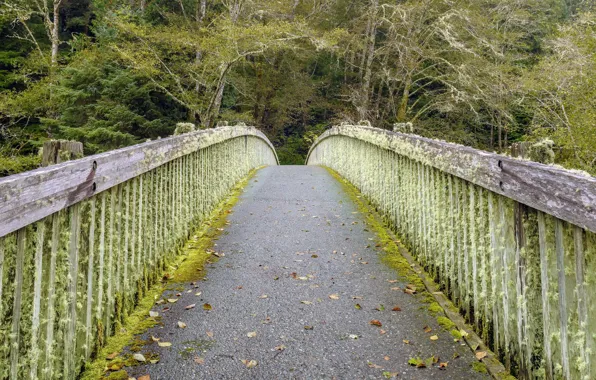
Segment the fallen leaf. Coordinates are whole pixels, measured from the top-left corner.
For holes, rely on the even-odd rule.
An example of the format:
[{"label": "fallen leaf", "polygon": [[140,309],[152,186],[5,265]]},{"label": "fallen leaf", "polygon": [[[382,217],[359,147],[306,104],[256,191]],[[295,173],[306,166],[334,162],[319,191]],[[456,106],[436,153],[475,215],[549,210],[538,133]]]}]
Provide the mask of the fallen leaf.
[{"label": "fallen leaf", "polygon": [[367,363],[370,368],[381,369],[382,369],[382,366],[377,365],[371,362],[369,362]]},{"label": "fallen leaf", "polygon": [[401,311],[401,308],[397,306],[393,308],[392,311]]},{"label": "fallen leaf", "polygon": [[351,298],[356,299],[362,300],[364,298],[361,296],[354,296]]},{"label": "fallen leaf", "polygon": [[268,295],[264,295],[266,294],[260,296],[257,298],[264,299],[268,298]]},{"label": "fallen leaf", "polygon": [[387,361],[391,360],[390,359],[390,357],[388,356],[384,356],[384,360]]},{"label": "fallen leaf", "polygon": [[355,334],[350,334],[349,337],[350,339],[354,339],[355,340],[359,338],[359,336]]},{"label": "fallen leaf", "polygon": [[315,328],[312,326],[304,326],[304,329],[307,330],[312,330]]},{"label": "fallen leaf", "polygon": [[239,290],[243,289],[243,286],[237,286],[236,289]]},{"label": "fallen leaf", "polygon": [[400,287],[392,287],[391,290],[397,291],[401,289]]},{"label": "fallen leaf", "polygon": [[187,306],[184,308],[187,310],[193,309],[196,305],[197,304],[192,304]]},{"label": "fallen leaf", "polygon": [[154,318],[159,316],[159,313],[154,311],[149,311],[149,315],[150,317],[154,317]]},{"label": "fallen leaf", "polygon": [[485,358],[486,356],[487,358],[487,352],[481,351],[480,352],[476,352],[475,355],[478,360],[481,360]]},{"label": "fallen leaf", "polygon": [[359,304],[355,304],[355,308],[358,310],[361,310],[361,305]]},{"label": "fallen leaf", "polygon": [[464,330],[462,329],[461,328],[460,333],[462,337],[466,337],[470,335]]},{"label": "fallen leaf", "polygon": [[410,344],[410,341],[408,340],[403,340],[403,343],[408,344]]},{"label": "fallen leaf", "polygon": [[139,377],[138,376],[137,380],[150,380],[150,375],[144,375]]},{"label": "fallen leaf", "polygon": [[212,331],[207,331],[206,334],[208,337],[213,338],[214,334]]},{"label": "fallen leaf", "polygon": [[108,355],[106,358],[108,360],[112,360],[119,355],[119,352],[113,352],[113,353]]},{"label": "fallen leaf", "polygon": [[151,364],[155,364],[159,362],[159,359],[151,359],[153,360],[149,360],[149,361]]},{"label": "fallen leaf", "polygon": [[179,328],[186,328],[187,326],[184,322],[178,321],[178,323],[177,323]]},{"label": "fallen leaf", "polygon": [[293,278],[296,279],[297,277],[297,273],[295,272],[293,272],[289,275]]},{"label": "fallen leaf", "polygon": [[410,360],[409,358],[408,364],[415,366],[418,368],[424,368],[426,367],[426,363],[420,358],[411,358]]},{"label": "fallen leaf", "polygon": [[248,368],[254,368],[258,364],[256,360],[248,360],[242,359],[241,362]]},{"label": "fallen leaf", "polygon": [[201,365],[205,362],[203,358],[197,356],[194,358],[194,362]]},{"label": "fallen leaf", "polygon": [[247,337],[251,338],[256,337],[257,333],[258,332],[255,331],[247,333]]},{"label": "fallen leaf", "polygon": [[203,309],[206,310],[212,310],[212,306],[210,304],[206,303],[203,305]]},{"label": "fallen leaf", "polygon": [[152,335],[151,337],[152,341],[157,342],[161,341],[160,340],[160,338],[157,338]]},{"label": "fallen leaf", "polygon": [[262,321],[263,324],[267,324],[271,323],[271,319],[268,315],[265,320]]},{"label": "fallen leaf", "polygon": [[318,255],[314,254],[310,256],[313,258],[318,258]]},{"label": "fallen leaf", "polygon": [[396,283],[399,281],[397,280],[387,280],[387,282],[392,283]]},{"label": "fallen leaf", "polygon": [[380,327],[382,326],[382,323],[378,320],[371,320],[369,323],[372,325]]},{"label": "fallen leaf", "polygon": [[380,335],[382,335],[386,334],[386,331],[382,329],[380,331]]},{"label": "fallen leaf", "polygon": [[433,330],[428,326],[426,326],[423,328],[425,333],[429,333]]},{"label": "fallen leaf", "polygon": [[164,312],[168,311],[172,308],[169,307],[165,307],[161,310]]},{"label": "fallen leaf", "polygon": [[406,288],[411,290],[415,292],[416,292],[416,288],[417,289],[414,285],[410,284],[408,284],[407,283]]},{"label": "fallen leaf", "polygon": [[170,342],[158,342],[158,345],[161,347],[169,347],[173,344]]},{"label": "fallen leaf", "polygon": [[430,340],[435,341],[439,339],[437,335],[434,335],[430,337]]},{"label": "fallen leaf", "polygon": [[328,296],[330,297],[329,298],[333,300],[338,300],[340,298],[338,294],[332,294]]},{"label": "fallen leaf", "polygon": [[124,365],[124,363],[116,363],[118,364],[114,364],[109,367],[110,370],[113,371],[119,371]]},{"label": "fallen leaf", "polygon": [[302,304],[310,305],[314,304],[310,301],[308,301],[304,300],[306,301],[301,301]]},{"label": "fallen leaf", "polygon": [[181,297],[183,295],[181,293],[177,293],[176,295],[177,297]]},{"label": "fallen leaf", "polygon": [[307,279],[309,278],[305,276],[301,276],[297,278],[300,280],[305,281],[309,280]]},{"label": "fallen leaf", "polygon": [[415,294],[415,291],[414,291],[410,289],[405,289],[404,292],[411,295]]},{"label": "fallen leaf", "polygon": [[201,292],[197,292],[199,293],[195,293],[195,296],[199,296],[203,293]]},{"label": "fallen leaf", "polygon": [[133,356],[134,359],[140,362],[146,362],[146,358],[140,353],[135,353]]},{"label": "fallen leaf", "polygon": [[166,302],[162,299],[158,300],[154,303],[157,305],[160,305],[165,303]]},{"label": "fallen leaf", "polygon": [[282,344],[283,345],[276,346],[274,349],[278,351],[282,351],[286,349],[286,346]]},{"label": "fallen leaf", "polygon": [[373,310],[382,311],[384,311],[385,310],[384,305],[380,304],[382,305],[380,305]]},{"label": "fallen leaf", "polygon": [[179,300],[177,299],[168,299],[168,302],[173,303],[177,302]]},{"label": "fallen leaf", "polygon": [[439,368],[442,369],[446,369],[447,365],[448,367],[448,362],[442,362],[439,364]]},{"label": "fallen leaf", "polygon": [[398,375],[398,373],[396,372],[390,372],[386,371],[382,373],[383,376],[388,379],[397,377]]}]

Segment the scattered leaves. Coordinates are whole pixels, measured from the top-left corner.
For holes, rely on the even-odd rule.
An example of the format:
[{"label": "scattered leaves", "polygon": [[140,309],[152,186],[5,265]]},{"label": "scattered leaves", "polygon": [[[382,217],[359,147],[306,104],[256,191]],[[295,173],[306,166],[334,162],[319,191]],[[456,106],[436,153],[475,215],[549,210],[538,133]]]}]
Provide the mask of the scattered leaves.
[{"label": "scattered leaves", "polygon": [[410,344],[410,340],[403,340],[403,343],[406,344]]},{"label": "scattered leaves", "polygon": [[430,340],[435,341],[439,339],[437,335],[434,335],[430,337]]},{"label": "scattered leaves", "polygon": [[257,333],[256,331],[252,331],[252,332],[247,333],[247,337],[252,338],[256,337]]},{"label": "scattered leaves", "polygon": [[380,335],[382,335],[386,334],[386,331],[382,329],[380,331]]},{"label": "scattered leaves", "polygon": [[206,310],[212,310],[212,306],[210,304],[206,303],[203,305],[203,309]]},{"label": "scattered leaves", "polygon": [[426,327],[423,327],[425,333],[430,333],[432,330],[433,329],[428,326],[424,326]]},{"label": "scattered leaves", "polygon": [[168,347],[172,346],[172,343],[170,342],[158,342],[158,345],[161,347]]},{"label": "scattered leaves", "polygon": [[197,355],[194,359],[194,362],[200,365],[204,364],[205,360],[202,358],[198,356]]},{"label": "scattered leaves", "polygon": [[119,354],[119,352],[114,352],[110,354],[105,358],[108,360],[112,360],[118,356]]},{"label": "scattered leaves", "polygon": [[391,310],[396,312],[398,311],[401,311],[401,308],[397,306],[396,306]]},{"label": "scattered leaves", "polygon": [[367,363],[370,368],[381,369],[384,367],[375,364],[371,362],[369,362]]},{"label": "scattered leaves", "polygon": [[143,375],[139,377],[138,376],[137,380],[150,380],[150,375]]},{"label": "scattered leaves", "polygon": [[448,362],[441,362],[439,365],[439,369],[442,369],[443,370],[447,368],[448,364]]},{"label": "scattered leaves", "polygon": [[203,293],[201,292],[197,292],[196,294],[195,292],[195,296],[199,296]]},{"label": "scattered leaves", "polygon": [[415,358],[411,358],[408,360],[408,364],[412,366],[414,366],[418,368],[424,368],[426,367],[426,363],[421,358],[417,357]]},{"label": "scattered leaves", "polygon": [[175,303],[179,300],[177,299],[168,299],[168,302],[173,303]]},{"label": "scattered leaves", "polygon": [[178,321],[177,323],[179,328],[186,328],[187,326],[184,322]]},{"label": "scattered leaves", "polygon": [[487,352],[481,351],[477,352],[476,351],[475,355],[477,359],[477,360],[481,360],[485,358],[486,356],[487,358]]},{"label": "scattered leaves", "polygon": [[330,297],[329,298],[333,300],[338,300],[340,298],[338,294],[332,294],[328,296]]},{"label": "scattered leaves", "polygon": [[390,359],[390,357],[386,355],[385,357],[384,355],[384,360],[387,361],[391,360]]},{"label": "scattered leaves", "polygon": [[153,342],[159,342],[161,338],[157,338],[152,335],[151,338]]},{"label": "scattered leaves", "polygon": [[385,309],[384,305],[380,304],[382,305],[380,305],[373,310],[381,311],[384,311]]},{"label": "scattered leaves", "polygon": [[143,354],[139,353],[135,353],[133,356],[134,359],[139,362],[146,362],[146,359]]},{"label": "scattered leaves", "polygon": [[195,308],[196,304],[193,304],[186,306],[185,309],[188,310]]},{"label": "scattered leaves", "polygon": [[362,308],[360,304],[355,304],[355,308],[358,310],[362,310],[360,309]]},{"label": "scattered leaves", "polygon": [[210,338],[213,338],[214,334],[212,331],[206,331],[206,335]]},{"label": "scattered leaves", "polygon": [[380,327],[382,326],[382,323],[378,320],[371,320],[369,323],[372,325]]},{"label": "scattered leaves", "polygon": [[400,287],[392,287],[391,290],[397,291],[401,289]]}]

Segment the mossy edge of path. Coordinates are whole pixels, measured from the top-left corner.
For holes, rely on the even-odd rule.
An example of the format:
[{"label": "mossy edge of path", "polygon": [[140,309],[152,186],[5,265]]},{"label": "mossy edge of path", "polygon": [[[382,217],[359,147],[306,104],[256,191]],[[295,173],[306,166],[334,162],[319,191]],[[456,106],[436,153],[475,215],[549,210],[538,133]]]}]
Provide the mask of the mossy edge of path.
[{"label": "mossy edge of path", "polygon": [[[168,264],[166,269],[158,276],[163,280],[153,285],[139,301],[133,312],[125,318],[120,330],[114,335],[106,339],[106,344],[99,350],[94,359],[86,364],[79,378],[81,380],[92,380],[103,379],[118,380],[122,379],[127,380],[129,377],[125,370],[109,370],[110,365],[119,364],[130,367],[138,364],[130,354],[123,356],[124,350],[134,344],[135,337],[160,323],[160,317],[153,318],[148,315],[156,301],[163,292],[181,283],[199,280],[204,277],[204,265],[218,259],[208,250],[214,246],[214,241],[221,235],[223,228],[227,223],[227,217],[238,200],[241,193],[260,168],[250,170],[248,175],[234,187],[226,198],[216,206],[207,219],[191,234],[191,238],[187,241],[174,261]],[[108,356],[114,353],[120,354],[109,361]]]},{"label": "mossy edge of path", "polygon": [[368,225],[378,238],[377,247],[385,251],[381,256],[382,262],[397,272],[399,276],[405,279],[416,288],[416,294],[427,306],[428,311],[437,318],[437,322],[457,340],[463,339],[473,352],[482,351],[488,354],[482,361],[473,362],[472,368],[480,372],[487,371],[494,378],[500,380],[516,380],[505,368],[494,353],[486,346],[482,340],[474,331],[472,326],[466,323],[456,306],[440,291],[440,287],[434,280],[416,261],[395,233],[388,228],[381,215],[376,211],[374,207],[356,187],[334,170],[328,167],[324,167],[337,181],[365,219]]}]

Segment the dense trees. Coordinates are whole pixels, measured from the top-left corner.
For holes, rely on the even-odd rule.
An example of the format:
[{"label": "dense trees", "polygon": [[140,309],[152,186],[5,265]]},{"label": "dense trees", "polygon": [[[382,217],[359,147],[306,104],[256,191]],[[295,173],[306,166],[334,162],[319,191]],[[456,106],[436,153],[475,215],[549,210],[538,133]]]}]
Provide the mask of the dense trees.
[{"label": "dense trees", "polygon": [[596,68],[596,11],[590,0],[420,0],[416,1],[350,0],[151,0],[114,1],[102,0],[0,0],[0,175],[35,167],[37,150],[45,138],[70,138],[83,141],[89,154],[172,134],[176,122],[187,121],[207,129],[223,121],[252,123],[262,129],[277,146],[284,163],[301,163],[313,138],[332,123],[367,119],[378,127],[391,128],[394,122],[412,121],[417,133],[502,152],[514,141],[553,139],[557,163],[595,173],[596,157],[595,94]]}]

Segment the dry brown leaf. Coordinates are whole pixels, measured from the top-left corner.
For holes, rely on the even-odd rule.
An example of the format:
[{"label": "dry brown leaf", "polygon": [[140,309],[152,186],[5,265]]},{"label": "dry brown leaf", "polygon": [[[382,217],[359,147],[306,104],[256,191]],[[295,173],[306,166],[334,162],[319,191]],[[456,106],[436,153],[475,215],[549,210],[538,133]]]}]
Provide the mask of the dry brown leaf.
[{"label": "dry brown leaf", "polygon": [[262,321],[263,324],[267,324],[271,323],[271,319],[268,315],[265,320]]},{"label": "dry brown leaf", "polygon": [[138,376],[137,380],[150,380],[150,375],[143,375],[139,377]]},{"label": "dry brown leaf", "polygon": [[387,282],[392,283],[398,283],[398,280],[387,280]]},{"label": "dry brown leaf", "polygon": [[400,287],[392,287],[391,290],[397,291],[401,289]]},{"label": "dry brown leaf", "polygon": [[378,320],[371,320],[369,323],[369,324],[380,327],[382,326],[382,323]]},{"label": "dry brown leaf", "polygon": [[408,340],[403,340],[403,343],[408,344],[410,344],[410,341]]},{"label": "dry brown leaf", "polygon": [[475,355],[478,360],[481,360],[485,358],[486,356],[487,358],[487,352],[481,351],[477,352],[476,351]]},{"label": "dry brown leaf", "polygon": [[119,355],[119,352],[114,352],[110,354],[105,358],[108,360],[112,360]]},{"label": "dry brown leaf", "polygon": [[204,359],[198,356],[197,355],[194,359],[194,362],[200,365],[204,364]]},{"label": "dry brown leaf", "polygon": [[401,311],[401,308],[397,306],[393,308],[392,311]]},{"label": "dry brown leaf", "polygon": [[248,360],[242,359],[241,362],[248,368],[254,368],[258,364],[256,360]]},{"label": "dry brown leaf", "polygon": [[333,300],[338,300],[340,298],[338,294],[332,294],[328,296],[330,297],[329,298]]},{"label": "dry brown leaf", "polygon": [[210,304],[206,303],[203,305],[203,309],[206,310],[212,310],[212,306]]},{"label": "dry brown leaf", "polygon": [[414,291],[410,289],[405,289],[404,292],[411,295],[415,294],[415,291]]},{"label": "dry brown leaf", "polygon": [[382,335],[386,334],[386,331],[382,329],[380,331],[380,335]]},{"label": "dry brown leaf", "polygon": [[207,331],[206,334],[209,338],[213,338],[214,334],[212,331]]},{"label": "dry brown leaf", "polygon": [[446,369],[447,365],[448,367],[448,362],[442,362],[439,364],[439,368],[442,369]]},{"label": "dry brown leaf", "polygon": [[369,362],[367,363],[370,368],[381,369],[382,369],[382,366],[377,365],[371,362]]},{"label": "dry brown leaf", "polygon": [[433,329],[428,326],[426,326],[423,328],[425,333],[430,333],[432,330]]},{"label": "dry brown leaf", "polygon": [[387,361],[391,360],[390,359],[390,357],[388,356],[384,356],[384,360]]}]

